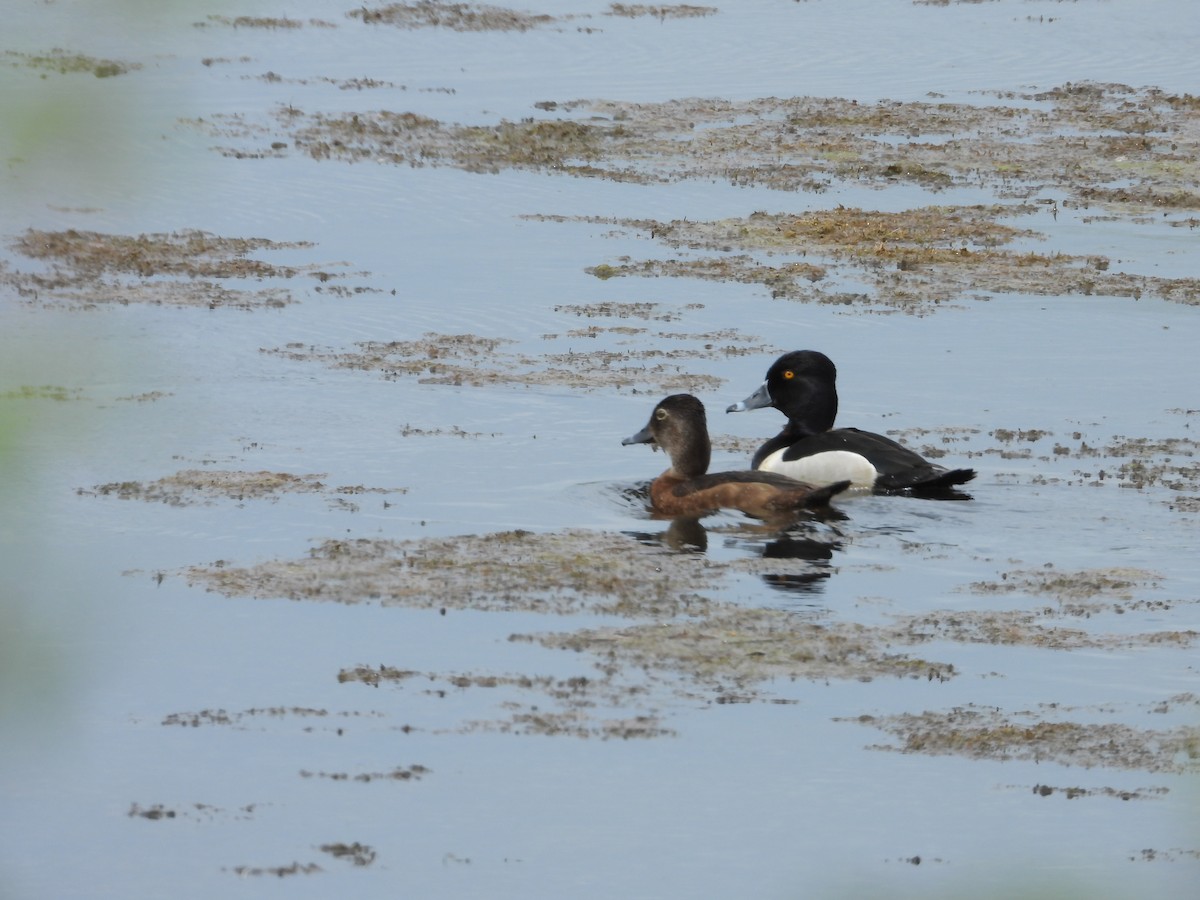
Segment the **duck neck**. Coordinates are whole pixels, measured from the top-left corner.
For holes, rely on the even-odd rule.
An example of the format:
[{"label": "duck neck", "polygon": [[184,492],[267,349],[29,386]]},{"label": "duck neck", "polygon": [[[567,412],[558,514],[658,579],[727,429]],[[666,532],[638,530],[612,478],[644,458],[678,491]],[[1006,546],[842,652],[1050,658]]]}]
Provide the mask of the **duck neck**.
[{"label": "duck neck", "polygon": [[794,409],[785,410],[789,420],[782,433],[794,439],[798,439],[833,429],[838,409],[838,397],[835,387],[817,385],[806,392],[803,402]]},{"label": "duck neck", "polygon": [[705,474],[709,466],[711,457],[711,444],[706,427],[702,429],[687,440],[682,442],[682,446],[672,456],[672,464],[671,471],[677,476],[684,479],[694,478]]}]

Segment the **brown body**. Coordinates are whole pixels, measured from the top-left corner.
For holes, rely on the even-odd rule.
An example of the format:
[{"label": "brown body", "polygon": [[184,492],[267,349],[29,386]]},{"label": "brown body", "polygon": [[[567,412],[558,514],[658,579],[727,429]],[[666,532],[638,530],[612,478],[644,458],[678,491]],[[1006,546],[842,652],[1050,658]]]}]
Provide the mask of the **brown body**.
[{"label": "brown body", "polygon": [[778,474],[759,471],[707,473],[711,450],[703,404],[692,395],[678,394],[667,397],[657,405],[646,428],[622,443],[653,443],[662,447],[671,458],[671,467],[651,483],[650,494],[653,510],[660,515],[675,517],[699,517],[723,508],[736,509],[758,518],[771,518],[800,509],[825,506],[832,496],[846,489],[850,483],[843,482],[819,488]]},{"label": "brown body", "polygon": [[[848,483],[841,483],[823,488],[817,488],[784,476],[768,479],[772,473],[738,472],[718,473],[690,479],[680,477],[669,469],[655,479],[650,488],[651,503],[656,513],[668,516],[702,516],[720,509],[738,509],[753,517],[767,519],[795,510],[828,505],[830,497],[848,488]],[[740,480],[737,476],[753,476],[752,480]]]}]

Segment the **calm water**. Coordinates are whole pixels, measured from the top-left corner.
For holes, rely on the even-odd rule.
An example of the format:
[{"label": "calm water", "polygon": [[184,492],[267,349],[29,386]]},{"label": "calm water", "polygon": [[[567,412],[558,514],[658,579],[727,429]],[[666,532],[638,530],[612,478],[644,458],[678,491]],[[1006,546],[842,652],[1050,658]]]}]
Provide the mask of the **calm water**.
[{"label": "calm water", "polygon": [[[849,718],[977,705],[1017,712],[1056,702],[1083,719],[1157,728],[1196,723],[1196,702],[1156,716],[1149,706],[1198,689],[1195,648],[1056,651],[1031,647],[940,643],[906,649],[957,666],[953,681],[783,682],[767,692],[784,703],[719,704],[664,695],[661,712],[674,737],[626,741],[458,732],[463,722],[496,717],[501,696],[338,683],[338,670],[361,663],[425,671],[591,675],[591,659],[507,641],[509,635],[585,625],[524,614],[454,613],[224,597],[154,574],[225,559],[236,564],[302,557],[315,541],[342,536],[412,539],[513,529],[663,532],[620,492],[656,474],[663,458],[618,442],[642,425],[656,397],[600,390],[425,385],[260,353],[291,342],[337,347],[444,332],[506,337],[535,355],[586,321],[554,309],[563,304],[651,302],[686,313],[678,331],[734,329],[781,348],[819,347],[841,364],[842,421],[876,429],[978,429],[949,455],[992,447],[995,428],[1045,429],[1056,436],[1195,438],[1197,309],[1153,300],[1005,296],[918,318],[771,301],[758,287],[677,279],[592,279],[583,267],[667,252],[597,225],[528,221],[527,214],[713,219],[764,210],[990,201],[986,192],[865,191],[850,185],[808,196],[700,182],[647,186],[509,172],[493,175],[307,160],[235,160],[212,152],[214,140],[178,120],[292,104],[310,111],[397,109],[468,123],[527,116],[540,99],[819,96],[970,101],[981,91],[1039,90],[1086,79],[1200,94],[1200,16],[1189,2],[969,3],[942,8],[898,2],[737,3],[716,16],[678,21],[601,17],[602,5],[545,2],[533,11],[594,17],[518,34],[364,28],[333,3],[111,5],[19,2],[0,40],[0,51],[68,50],[143,63],[143,69],[111,80],[0,68],[2,101],[15,106],[65,81],[83,125],[21,163],[17,135],[3,145],[4,242],[30,228],[142,233],[191,229],[315,244],[270,259],[343,267],[378,292],[339,297],[296,286],[300,304],[254,313],[141,305],[55,311],[0,294],[0,393],[22,384],[64,386],[72,399],[23,399],[1,424],[15,434],[0,487],[3,615],[0,896],[44,897],[252,895],[508,897],[951,896],[1047,887],[1084,896],[1186,896],[1200,880],[1196,779],[1150,772],[902,754],[868,749],[892,739]],[[1145,597],[1179,602],[1106,631],[1200,630],[1196,518],[1167,508],[1170,491],[1076,485],[1081,460],[1049,459],[1052,437],[1028,460],[979,455],[971,504],[868,497],[846,504],[847,521],[818,532],[838,545],[809,591],[781,591],[752,576],[732,579],[725,599],[869,625],[905,614],[1023,603],[965,589],[1013,570],[1139,568],[1159,576]],[[307,495],[179,507],[79,494],[77,489],[203,467],[324,474],[326,484],[408,488],[402,497],[356,496],[353,510]],[[1179,278],[1198,275],[1194,230],[1074,219],[1034,219],[1055,250],[1119,256],[1125,269]],[[718,411],[757,387],[772,356],[684,363],[725,383],[706,397],[714,432],[760,438],[780,425],[773,410],[726,417]],[[708,519],[710,559],[757,557],[768,540],[731,515]],[[315,17],[338,26],[281,30],[194,26],[210,14]],[[432,770],[418,781],[349,783],[299,773],[378,772],[416,764]],[[1143,799],[1036,797],[1035,785],[1160,792]],[[378,854],[365,868],[331,857],[321,845],[359,841]],[[232,726],[168,727],[168,716],[222,710],[235,716]],[[326,82],[368,76],[407,87],[345,92]],[[283,878],[251,872],[295,864],[324,870]],[[403,426],[482,435],[402,438]],[[329,716],[236,714],[276,708],[326,710]],[[173,820],[129,815],[133,806],[173,809]],[[713,468],[744,466],[745,456],[718,452]]]}]

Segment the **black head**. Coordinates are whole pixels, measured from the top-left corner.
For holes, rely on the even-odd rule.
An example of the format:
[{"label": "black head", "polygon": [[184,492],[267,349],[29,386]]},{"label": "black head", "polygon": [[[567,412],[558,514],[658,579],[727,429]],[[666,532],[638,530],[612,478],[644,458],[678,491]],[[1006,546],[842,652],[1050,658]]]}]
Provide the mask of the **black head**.
[{"label": "black head", "polygon": [[782,385],[796,379],[806,379],[834,384],[837,376],[836,367],[830,358],[819,351],[802,350],[785,353],[771,365],[767,373],[767,383],[774,385]]},{"label": "black head", "polygon": [[774,362],[768,370],[766,378],[760,388],[740,403],[731,405],[727,411],[734,412],[771,406],[788,416],[790,429],[798,434],[812,434],[832,429],[837,414],[836,367],[826,355],[817,351],[805,350],[786,353]]}]

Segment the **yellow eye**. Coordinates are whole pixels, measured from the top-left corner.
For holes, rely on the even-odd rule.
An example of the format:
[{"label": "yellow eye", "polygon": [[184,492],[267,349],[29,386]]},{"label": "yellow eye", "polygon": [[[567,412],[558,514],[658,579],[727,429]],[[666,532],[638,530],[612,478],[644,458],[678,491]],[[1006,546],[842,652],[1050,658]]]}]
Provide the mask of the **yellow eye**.
[{"label": "yellow eye", "polygon": [[660,408],[655,411],[655,418],[660,421],[667,419],[668,414],[665,409]]},{"label": "yellow eye", "polygon": [[782,374],[782,378],[785,380],[792,380],[794,377],[794,372],[791,370],[785,370]]}]

